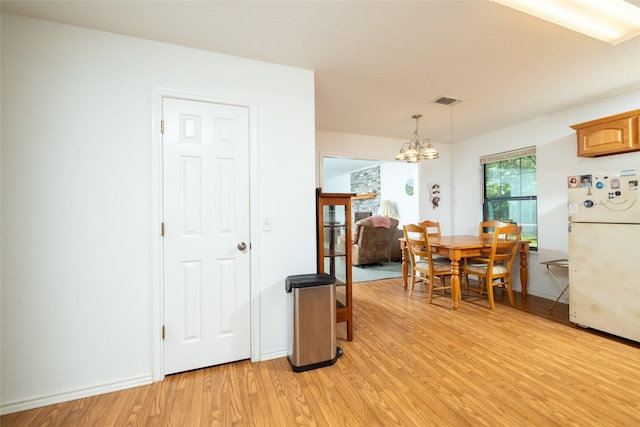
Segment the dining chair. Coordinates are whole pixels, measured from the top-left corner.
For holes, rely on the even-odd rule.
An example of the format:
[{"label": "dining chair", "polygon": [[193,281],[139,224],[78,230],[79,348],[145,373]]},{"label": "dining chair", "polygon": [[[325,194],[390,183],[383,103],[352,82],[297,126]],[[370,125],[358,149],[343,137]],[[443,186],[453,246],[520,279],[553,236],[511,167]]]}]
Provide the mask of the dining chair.
[{"label": "dining chair", "polygon": [[[502,222],[497,220],[489,220],[487,221],[481,221],[479,224],[479,229],[478,233],[479,237],[486,239],[492,239],[495,231],[497,228],[502,227],[509,225],[509,223]],[[483,262],[482,258],[486,258],[489,254],[489,249],[485,249],[487,250],[482,250],[482,255],[480,258],[476,257],[469,258],[467,261],[476,262],[477,259],[481,263]],[[464,275],[464,271],[462,274]]]},{"label": "dining chair", "polygon": [[[433,221],[429,220],[423,220],[418,225],[425,228],[428,237],[441,237],[441,233],[440,222]],[[450,263],[449,257],[443,255],[433,254],[433,258],[434,262],[441,263]]]},{"label": "dining chair", "polygon": [[435,221],[425,220],[421,221],[418,225],[421,227],[426,228],[427,234],[430,237],[439,237],[441,236],[441,232],[440,223]]},{"label": "dining chair", "polygon": [[[433,293],[436,290],[442,290],[451,289],[451,283],[446,285],[445,277],[451,275],[451,267],[450,263],[438,263],[434,262],[430,245],[428,243],[429,229],[418,224],[408,224],[404,226],[404,233],[407,247],[409,251],[409,256],[411,268],[411,278],[410,295],[413,295],[416,280],[423,281],[428,280],[429,290],[429,303],[432,303]],[[440,282],[439,286],[435,286],[435,282],[436,276]],[[420,276],[421,273],[424,277]]]},{"label": "dining chair", "polygon": [[491,238],[496,228],[503,227],[510,224],[495,220],[489,220],[487,221],[481,221],[479,224],[479,229],[478,236],[486,238]]},{"label": "dining chair", "polygon": [[[512,277],[511,272],[513,261],[518,250],[519,242],[521,237],[522,227],[515,224],[508,224],[508,225],[496,227],[491,239],[491,246],[486,255],[465,260],[463,271],[466,283],[466,288],[472,290],[487,294],[490,303],[491,309],[495,309],[493,288],[498,286],[503,288],[506,286],[511,306],[515,305],[512,287]],[[477,276],[480,287],[475,288],[469,286],[469,275]]]}]

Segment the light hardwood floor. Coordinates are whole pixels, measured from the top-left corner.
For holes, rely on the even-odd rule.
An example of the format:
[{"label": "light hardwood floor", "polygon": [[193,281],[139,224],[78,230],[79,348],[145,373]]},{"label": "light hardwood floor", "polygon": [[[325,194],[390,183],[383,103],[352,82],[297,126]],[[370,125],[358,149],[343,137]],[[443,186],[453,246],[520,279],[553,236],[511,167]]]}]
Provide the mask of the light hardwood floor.
[{"label": "light hardwood floor", "polygon": [[354,284],[354,340],[347,343],[343,324],[337,327],[344,355],[334,366],[301,373],[292,373],[286,357],[254,364],[245,361],[169,376],[164,381],[141,387],[3,416],[0,421],[1,426],[292,426],[297,425],[322,426],[640,426],[640,345],[569,326],[565,304],[548,313],[549,301],[536,302],[535,296],[518,302],[518,310],[505,305],[501,290],[496,292],[496,310],[491,312],[485,299],[465,296],[458,312],[450,310],[450,297],[438,296],[430,306],[423,288],[418,284],[413,298],[403,288],[399,279]]}]

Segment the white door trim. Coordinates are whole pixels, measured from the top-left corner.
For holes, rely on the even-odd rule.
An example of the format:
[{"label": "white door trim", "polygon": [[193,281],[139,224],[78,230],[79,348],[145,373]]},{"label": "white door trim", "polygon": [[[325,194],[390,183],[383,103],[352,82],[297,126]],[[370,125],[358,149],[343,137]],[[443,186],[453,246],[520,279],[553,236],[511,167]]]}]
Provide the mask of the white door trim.
[{"label": "white door trim", "polygon": [[160,131],[160,124],[163,98],[175,98],[193,101],[199,101],[229,105],[247,107],[249,111],[249,158],[250,237],[250,260],[251,264],[250,279],[251,345],[251,362],[261,361],[260,340],[259,267],[260,230],[259,225],[259,213],[258,122],[258,103],[251,101],[230,101],[192,92],[163,88],[153,88],[152,93],[152,111],[151,182],[150,230],[152,255],[150,276],[151,294],[150,306],[151,364],[153,381],[160,381],[164,379],[164,349],[162,337],[162,331],[164,315],[163,283],[163,250],[161,232],[161,225],[163,221],[162,164],[162,139]]}]

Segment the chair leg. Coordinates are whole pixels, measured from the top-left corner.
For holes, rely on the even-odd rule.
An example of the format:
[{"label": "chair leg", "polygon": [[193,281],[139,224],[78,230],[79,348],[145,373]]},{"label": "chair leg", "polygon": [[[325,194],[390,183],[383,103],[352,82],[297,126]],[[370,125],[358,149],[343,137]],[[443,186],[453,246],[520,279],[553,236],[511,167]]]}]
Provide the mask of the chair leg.
[{"label": "chair leg", "polygon": [[[433,295],[435,291],[435,282],[436,278],[435,276],[431,277],[430,275],[429,288],[429,301],[430,305],[432,303]],[[446,276],[441,275],[437,276],[437,277],[439,281],[441,290],[442,290],[443,294],[443,296],[446,296]],[[461,292],[459,295],[459,299],[461,302],[462,298]]]},{"label": "chair leg", "polygon": [[513,293],[512,286],[511,278],[509,276],[507,283],[507,289],[508,295],[510,302],[511,306],[515,306],[515,302]]},{"label": "chair leg", "polygon": [[415,273],[414,275],[412,271],[411,281],[410,290],[410,296],[412,296],[414,291],[415,283]]},{"label": "chair leg", "polygon": [[487,280],[486,283],[488,297],[490,304],[491,309],[494,310],[495,308],[494,298],[493,285],[492,281]]}]

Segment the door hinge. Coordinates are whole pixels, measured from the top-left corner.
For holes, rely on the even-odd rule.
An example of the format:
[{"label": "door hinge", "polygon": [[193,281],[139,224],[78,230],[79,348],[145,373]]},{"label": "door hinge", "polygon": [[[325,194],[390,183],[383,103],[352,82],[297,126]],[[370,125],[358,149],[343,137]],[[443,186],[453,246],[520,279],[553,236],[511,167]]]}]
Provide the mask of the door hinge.
[{"label": "door hinge", "polygon": [[164,120],[162,119],[161,118],[160,127],[161,134],[164,134]]},{"label": "door hinge", "polygon": [[165,233],[165,224],[163,223],[161,223],[161,236],[164,237]]},{"label": "door hinge", "polygon": [[162,340],[165,340],[165,327],[163,324],[162,329]]}]

